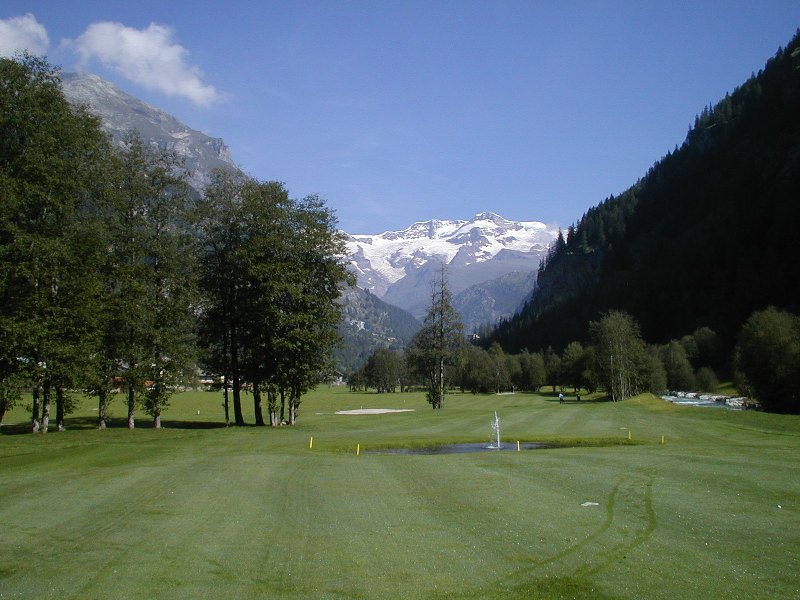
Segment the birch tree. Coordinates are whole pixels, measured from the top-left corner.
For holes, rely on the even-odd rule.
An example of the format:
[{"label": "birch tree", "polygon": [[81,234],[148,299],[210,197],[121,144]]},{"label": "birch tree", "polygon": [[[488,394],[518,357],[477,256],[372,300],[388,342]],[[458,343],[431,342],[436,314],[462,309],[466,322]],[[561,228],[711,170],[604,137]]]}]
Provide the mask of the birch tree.
[{"label": "birch tree", "polygon": [[590,323],[590,331],[595,346],[596,368],[599,379],[614,402],[626,399],[647,389],[646,375],[647,369],[646,348],[640,334],[638,325],[634,319],[625,312],[611,311],[604,315],[600,321]]}]

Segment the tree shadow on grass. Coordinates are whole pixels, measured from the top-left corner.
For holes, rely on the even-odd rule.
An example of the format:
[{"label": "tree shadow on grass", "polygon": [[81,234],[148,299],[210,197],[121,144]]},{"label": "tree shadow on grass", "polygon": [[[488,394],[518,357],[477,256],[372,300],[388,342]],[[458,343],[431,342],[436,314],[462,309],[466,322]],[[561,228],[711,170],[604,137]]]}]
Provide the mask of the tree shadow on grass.
[{"label": "tree shadow on grass", "polygon": [[558,393],[547,393],[545,396],[545,401],[551,403],[574,404],[583,404],[606,403],[611,401],[610,396],[606,395],[595,396],[587,399],[582,393],[579,400],[577,394],[573,393],[568,394],[564,394],[563,401],[559,401]]},{"label": "tree shadow on grass", "polygon": [[31,428],[30,424],[24,423],[26,424],[12,424],[14,425],[5,424],[0,427],[0,435],[17,435],[31,432]]},{"label": "tree shadow on grass", "polygon": [[[192,421],[166,420],[162,419],[162,429],[201,430],[225,428],[226,424],[221,421]],[[70,431],[79,431],[96,430],[98,426],[97,417],[67,417],[65,421],[65,430]],[[30,423],[17,423],[0,427],[0,435],[19,435],[32,433],[32,427]],[[112,418],[106,419],[106,429],[127,429],[127,418]],[[151,419],[136,419],[136,429],[155,429]],[[51,419],[49,431],[56,433],[55,422]]]}]

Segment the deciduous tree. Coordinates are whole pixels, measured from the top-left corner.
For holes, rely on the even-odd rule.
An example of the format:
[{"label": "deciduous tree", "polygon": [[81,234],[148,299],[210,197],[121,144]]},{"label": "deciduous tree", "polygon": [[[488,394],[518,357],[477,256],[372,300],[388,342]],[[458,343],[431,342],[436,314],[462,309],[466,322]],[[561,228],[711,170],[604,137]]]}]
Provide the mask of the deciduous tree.
[{"label": "deciduous tree", "polygon": [[590,323],[590,330],[596,350],[596,370],[600,380],[614,402],[620,401],[646,390],[647,355],[645,346],[640,334],[638,325],[634,319],[625,312],[611,311],[603,316],[600,321]]},{"label": "deciduous tree", "polygon": [[377,349],[370,357],[365,366],[365,376],[367,385],[376,389],[379,393],[384,392],[395,392],[396,388],[400,381],[402,366],[404,362],[403,356],[398,352],[387,349]]},{"label": "deciduous tree", "polygon": [[[110,145],[97,120],[84,109],[71,106],[61,93],[59,73],[44,60],[28,55],[21,55],[14,59],[0,58],[0,257],[0,360],[3,364],[3,377],[24,377],[35,388],[33,430],[48,431],[52,393],[81,385],[84,357],[93,351],[96,338],[92,291],[97,289],[92,283],[98,276],[92,254],[95,249],[82,235],[83,225],[92,215],[91,207],[104,187],[104,174]],[[68,405],[59,402],[59,414],[62,418]],[[39,412],[39,392],[41,396],[41,418]]]},{"label": "deciduous tree", "polygon": [[765,310],[756,312],[747,320],[739,334],[735,352],[735,366],[739,388],[759,400],[766,409],[783,413],[800,413],[800,319],[797,315],[771,307]]},{"label": "deciduous tree", "polygon": [[208,367],[221,370],[232,383],[236,425],[244,425],[240,399],[241,385],[245,380],[253,384],[255,421],[263,425],[261,391],[267,392],[271,425],[277,425],[277,397],[289,401],[289,422],[294,424],[302,394],[321,380],[328,367],[332,348],[337,341],[341,306],[336,302],[342,284],[350,280],[344,261],[346,254],[342,235],[337,230],[335,216],[317,196],[311,196],[299,201],[291,199],[283,184],[276,182],[261,182],[230,173],[217,172],[201,207],[204,252],[202,286],[206,297],[201,318],[201,338]]},{"label": "deciduous tree", "polygon": [[537,391],[547,383],[547,375],[543,355],[539,352],[532,353],[525,351],[519,355],[519,360],[522,374],[521,377],[522,380],[521,387],[526,390],[531,391]]},{"label": "deciduous tree", "polygon": [[674,340],[659,349],[659,356],[666,372],[667,380],[667,387],[671,390],[678,390],[689,391],[694,389],[696,383],[693,370],[688,358],[683,343]]},{"label": "deciduous tree", "polygon": [[570,385],[576,391],[585,385],[583,374],[586,367],[585,352],[581,342],[571,342],[565,349],[561,359],[561,367],[562,379],[565,385]]},{"label": "deciduous tree", "polygon": [[201,239],[200,264],[200,286],[202,294],[199,334],[202,362],[210,370],[221,375],[223,379],[225,422],[230,423],[230,406],[229,389],[232,393],[235,425],[245,425],[241,402],[241,389],[243,373],[240,358],[245,337],[246,297],[250,289],[242,249],[247,239],[242,211],[242,196],[247,180],[241,173],[225,170],[215,170],[202,200],[198,205],[196,216]]},{"label": "deciduous tree", "polygon": [[117,173],[116,192],[113,197],[113,219],[110,223],[113,264],[111,270],[113,314],[109,325],[113,330],[114,354],[122,364],[128,403],[128,428],[134,428],[137,403],[141,404],[159,428],[161,414],[175,388],[182,380],[194,358],[193,353],[194,253],[191,239],[185,229],[188,195],[181,163],[172,152],[148,148],[137,134],[131,132],[126,138]]}]

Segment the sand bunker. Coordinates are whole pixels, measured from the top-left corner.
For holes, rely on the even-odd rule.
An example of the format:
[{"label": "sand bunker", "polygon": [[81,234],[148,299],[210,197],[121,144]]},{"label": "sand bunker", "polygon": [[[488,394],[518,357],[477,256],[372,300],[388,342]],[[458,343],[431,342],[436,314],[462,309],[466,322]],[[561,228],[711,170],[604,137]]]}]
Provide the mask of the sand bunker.
[{"label": "sand bunker", "polygon": [[378,414],[396,413],[407,412],[413,412],[415,409],[399,409],[377,408],[365,409],[361,408],[361,409],[348,410],[338,411],[334,414],[351,415]]}]

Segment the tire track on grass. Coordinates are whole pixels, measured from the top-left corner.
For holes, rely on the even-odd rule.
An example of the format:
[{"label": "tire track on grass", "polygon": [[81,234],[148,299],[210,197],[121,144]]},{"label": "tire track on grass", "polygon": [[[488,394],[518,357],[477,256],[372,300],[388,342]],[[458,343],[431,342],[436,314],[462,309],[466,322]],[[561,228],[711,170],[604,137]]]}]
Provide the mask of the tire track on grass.
[{"label": "tire track on grass", "polygon": [[652,498],[653,476],[649,476],[644,486],[644,494],[643,498],[645,521],[644,527],[633,534],[633,538],[629,541],[619,543],[605,554],[605,560],[599,560],[597,564],[593,566],[588,564],[576,570],[573,575],[581,577],[592,575],[601,571],[611,564],[618,561],[621,558],[625,558],[627,553],[635,549],[648,541],[657,527],[657,521],[653,505]]},{"label": "tire track on grass", "polygon": [[[607,496],[605,519],[595,530],[581,540],[545,558],[532,560],[532,564],[516,571],[507,578],[509,582],[518,582],[544,571],[549,577],[554,573],[559,576],[566,575],[576,579],[580,579],[596,574],[648,541],[657,527],[657,519],[652,500],[653,475],[641,476],[621,475]],[[571,566],[577,561],[577,566]]]}]

